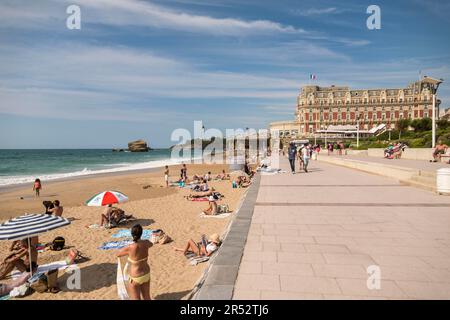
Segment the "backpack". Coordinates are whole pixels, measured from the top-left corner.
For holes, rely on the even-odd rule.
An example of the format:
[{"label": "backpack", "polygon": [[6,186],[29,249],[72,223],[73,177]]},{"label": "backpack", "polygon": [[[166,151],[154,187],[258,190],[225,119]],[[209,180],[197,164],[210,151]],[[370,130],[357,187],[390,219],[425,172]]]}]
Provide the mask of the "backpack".
[{"label": "backpack", "polygon": [[231,212],[229,210],[229,206],[225,204],[221,205],[218,205],[218,213],[227,213]]},{"label": "backpack", "polygon": [[59,236],[52,241],[51,246],[51,250],[55,251],[59,251],[63,249],[65,245],[65,239],[63,237]]}]

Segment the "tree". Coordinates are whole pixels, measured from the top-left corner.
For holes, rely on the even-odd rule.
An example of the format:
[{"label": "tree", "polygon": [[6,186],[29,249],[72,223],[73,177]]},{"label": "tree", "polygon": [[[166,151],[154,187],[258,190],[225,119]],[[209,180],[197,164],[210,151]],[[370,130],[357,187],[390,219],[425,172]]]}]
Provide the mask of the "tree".
[{"label": "tree", "polygon": [[402,131],[403,131],[407,130],[411,123],[411,120],[409,119],[399,119],[397,122],[397,128],[399,131],[399,138],[400,140],[401,136]]},{"label": "tree", "polygon": [[413,127],[416,132],[428,131],[432,129],[432,120],[429,118],[424,118],[420,119],[416,119],[411,122],[411,127]]},{"label": "tree", "polygon": [[449,121],[445,119],[441,119],[436,122],[439,129],[446,129],[450,127],[450,121]]}]

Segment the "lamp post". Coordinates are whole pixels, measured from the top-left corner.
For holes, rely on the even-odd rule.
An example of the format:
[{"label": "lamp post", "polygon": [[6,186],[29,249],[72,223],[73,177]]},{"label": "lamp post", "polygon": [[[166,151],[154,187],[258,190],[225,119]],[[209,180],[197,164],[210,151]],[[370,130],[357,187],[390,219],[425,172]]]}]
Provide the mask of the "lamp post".
[{"label": "lamp post", "polygon": [[439,86],[443,81],[443,79],[438,80],[435,85],[431,85],[432,99],[432,148],[435,148],[436,142],[436,93]]},{"label": "lamp post", "polygon": [[357,120],[357,148],[359,148],[359,127],[360,119],[360,115],[358,115]]}]

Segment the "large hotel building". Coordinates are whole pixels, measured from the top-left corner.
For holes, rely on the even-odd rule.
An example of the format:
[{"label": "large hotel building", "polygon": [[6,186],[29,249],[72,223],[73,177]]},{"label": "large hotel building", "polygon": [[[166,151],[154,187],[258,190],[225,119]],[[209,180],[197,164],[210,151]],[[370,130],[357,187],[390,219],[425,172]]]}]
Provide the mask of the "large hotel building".
[{"label": "large hotel building", "polygon": [[[406,88],[387,89],[369,89],[353,90],[348,87],[340,86],[321,87],[312,85],[306,86],[302,88],[297,100],[297,106],[295,114],[297,120],[291,121],[284,121],[271,123],[271,130],[279,130],[281,136],[287,135],[308,137],[320,130],[326,130],[329,125],[359,125],[360,130],[369,130],[384,123],[387,128],[394,128],[398,120],[404,118],[416,119],[432,116],[432,93],[439,81],[425,76],[421,80],[409,84]],[[436,98],[436,110],[439,110],[440,101]]]}]

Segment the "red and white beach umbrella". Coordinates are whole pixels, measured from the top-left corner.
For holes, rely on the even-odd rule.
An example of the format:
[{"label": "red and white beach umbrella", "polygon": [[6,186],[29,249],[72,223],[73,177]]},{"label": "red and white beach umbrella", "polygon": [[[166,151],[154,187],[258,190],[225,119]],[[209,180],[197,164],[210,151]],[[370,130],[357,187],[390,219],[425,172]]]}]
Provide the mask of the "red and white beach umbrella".
[{"label": "red and white beach umbrella", "polygon": [[129,200],[127,196],[124,194],[120,192],[116,191],[105,191],[100,193],[93,196],[93,197],[86,201],[86,205],[89,206],[103,206],[107,205],[120,203],[125,202]]}]

